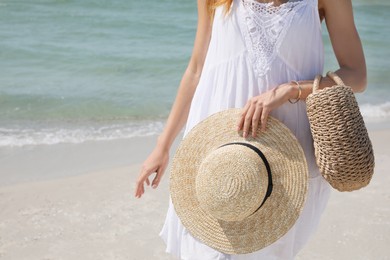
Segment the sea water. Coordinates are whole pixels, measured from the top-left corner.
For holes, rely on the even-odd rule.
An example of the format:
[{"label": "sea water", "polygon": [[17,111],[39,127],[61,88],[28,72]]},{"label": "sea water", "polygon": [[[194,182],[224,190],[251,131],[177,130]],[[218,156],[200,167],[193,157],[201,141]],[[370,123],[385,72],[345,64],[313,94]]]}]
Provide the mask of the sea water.
[{"label": "sea water", "polygon": [[[173,102],[182,76],[191,55],[197,22],[197,11],[196,0],[151,0],[147,1],[121,0],[104,1],[100,0],[50,0],[8,1],[0,0],[0,147],[62,143],[66,142],[77,143],[89,140],[105,140],[157,134],[161,132]],[[357,96],[360,107],[366,121],[390,122],[390,101],[388,83],[390,79],[390,62],[389,58],[390,28],[386,17],[390,12],[390,5],[387,0],[369,1],[353,1],[356,25],[364,47],[368,70],[368,89]],[[326,54],[326,70],[338,68],[324,23],[323,36]]]}]

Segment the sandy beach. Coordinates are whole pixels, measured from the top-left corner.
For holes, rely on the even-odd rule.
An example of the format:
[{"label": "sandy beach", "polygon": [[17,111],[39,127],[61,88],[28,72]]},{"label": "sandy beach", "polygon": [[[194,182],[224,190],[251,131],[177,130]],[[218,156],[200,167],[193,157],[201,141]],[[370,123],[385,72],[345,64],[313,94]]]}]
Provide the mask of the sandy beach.
[{"label": "sandy beach", "polygon": [[[165,217],[169,195],[168,180],[169,170],[157,190],[148,189],[146,195],[141,199],[134,199],[134,182],[138,175],[141,163],[152,149],[157,136],[150,137],[72,144],[43,145],[9,148],[0,148],[0,259],[119,259],[176,259],[165,253],[165,245],[158,235]],[[376,159],[376,172],[370,185],[362,190],[350,193],[341,193],[333,191],[327,208],[323,216],[319,229],[306,247],[298,256],[298,260],[390,259],[390,249],[388,245],[390,238],[390,178],[387,174],[390,163],[390,131],[380,130],[371,130],[370,134],[374,147]],[[171,159],[177,146],[177,141],[171,150]]]}]

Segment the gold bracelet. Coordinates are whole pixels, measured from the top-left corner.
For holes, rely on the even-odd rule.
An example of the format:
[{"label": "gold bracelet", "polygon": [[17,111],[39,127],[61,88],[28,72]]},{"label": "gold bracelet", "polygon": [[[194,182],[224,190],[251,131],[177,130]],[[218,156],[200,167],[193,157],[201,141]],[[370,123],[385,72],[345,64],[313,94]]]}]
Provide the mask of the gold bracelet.
[{"label": "gold bracelet", "polygon": [[297,103],[300,99],[302,91],[300,84],[296,81],[292,80],[294,81],[291,81],[291,82],[296,84],[298,87],[298,94],[297,98],[293,101],[290,100],[292,99],[288,99],[288,101],[292,104],[293,104]]}]

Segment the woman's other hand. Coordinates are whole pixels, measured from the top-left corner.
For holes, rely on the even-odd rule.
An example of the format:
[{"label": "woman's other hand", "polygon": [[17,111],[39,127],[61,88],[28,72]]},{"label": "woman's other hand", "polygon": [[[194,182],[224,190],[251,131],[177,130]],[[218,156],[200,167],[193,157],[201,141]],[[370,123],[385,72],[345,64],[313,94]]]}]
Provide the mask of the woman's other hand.
[{"label": "woman's other hand", "polygon": [[160,182],[166,168],[168,164],[169,158],[169,149],[166,149],[161,146],[157,145],[150,155],[144,162],[141,169],[138,179],[136,183],[135,192],[135,198],[139,198],[145,193],[144,183],[149,186],[150,184],[149,176],[154,173],[156,173],[151,184],[153,188],[157,188]]},{"label": "woman's other hand", "polygon": [[284,103],[289,99],[293,99],[297,97],[299,93],[298,86],[295,84],[285,83],[277,87],[262,94],[249,99],[247,103],[243,109],[243,111],[237,125],[237,131],[243,131],[243,137],[246,138],[250,130],[252,131],[252,136],[256,138],[256,133],[259,126],[261,127],[261,132],[266,130],[267,119],[270,112],[274,109],[280,106]]},{"label": "woman's other hand", "polygon": [[196,34],[193,48],[191,58],[182,78],[175,101],[173,105],[163,132],[160,136],[156,147],[143,164],[139,177],[136,184],[135,197],[140,198],[144,192],[144,183],[150,186],[149,177],[152,173],[157,173],[152,182],[152,187],[157,187],[168,163],[169,157],[169,148],[178,134],[185,124],[187,120],[192,100],[202,72],[211,36],[212,24],[212,20],[208,11],[207,2],[203,0],[198,0],[198,21]]}]

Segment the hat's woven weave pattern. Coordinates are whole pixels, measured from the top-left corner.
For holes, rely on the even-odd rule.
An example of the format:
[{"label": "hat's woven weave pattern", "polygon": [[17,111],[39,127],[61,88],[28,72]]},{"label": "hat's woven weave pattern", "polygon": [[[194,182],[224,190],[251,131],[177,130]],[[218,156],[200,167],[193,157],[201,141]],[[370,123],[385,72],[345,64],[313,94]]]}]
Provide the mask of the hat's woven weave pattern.
[{"label": "hat's woven weave pattern", "polygon": [[[266,133],[258,132],[258,137],[254,138],[250,137],[246,139],[236,133],[234,126],[241,113],[241,109],[231,109],[212,115],[194,127],[182,141],[174,157],[171,171],[170,182],[171,195],[175,210],[183,224],[193,236],[219,251],[230,254],[244,254],[256,251],[269,245],[274,242],[288,231],[296,221],[303,207],[307,190],[308,169],[303,150],[296,139],[287,127],[274,118],[269,117]],[[198,201],[197,192],[202,192],[202,185],[206,185],[206,178],[200,179],[200,190],[197,191],[196,178],[203,163],[210,152],[227,143],[233,142],[248,142],[255,146],[263,152],[271,167],[274,188],[271,195],[260,209],[240,222],[241,216],[228,213],[222,208],[214,207],[219,214],[209,214],[209,209],[203,209],[201,204],[205,197],[201,196]],[[237,145],[227,146],[225,151],[238,148],[237,153],[239,154],[249,150],[246,156],[259,157],[254,152],[247,148],[245,149]],[[228,182],[210,181],[209,185],[221,185],[219,190],[229,196],[234,195],[226,189]],[[230,165],[216,162],[221,168],[225,168],[224,172],[229,172],[228,167],[238,167],[239,170],[245,168],[232,165],[239,159],[225,158],[231,161]],[[251,197],[238,199],[242,202],[236,202],[237,207],[241,207]],[[262,171],[262,180],[268,178],[264,168],[258,168]],[[249,179],[241,182],[242,185],[249,185],[250,179],[250,174],[245,177]],[[257,201],[256,208],[263,198],[264,191],[260,191],[261,199]],[[215,216],[227,213],[221,220]],[[237,221],[225,221],[236,217]],[[211,203],[206,203],[212,208],[215,206]],[[227,179],[234,180],[227,175]]]},{"label": "hat's woven weave pattern", "polygon": [[[265,196],[268,183],[267,170],[257,154],[248,148],[241,145],[233,145],[217,148],[211,155],[207,156],[200,166],[196,180],[196,191],[199,202],[203,209],[219,219],[227,221],[241,220],[253,213],[259,207]],[[220,187],[217,189],[212,187]]]},{"label": "hat's woven weave pattern", "polygon": [[306,101],[308,118],[310,123],[314,144],[316,160],[320,170],[325,179],[330,183],[332,187],[340,191],[351,191],[359,189],[368,185],[372,177],[374,170],[374,155],[371,142],[356,100],[355,96],[350,87],[344,85],[340,78],[332,72],[327,73],[338,85],[315,92],[317,91],[319,80],[317,76],[313,89],[313,93],[308,96]]}]

